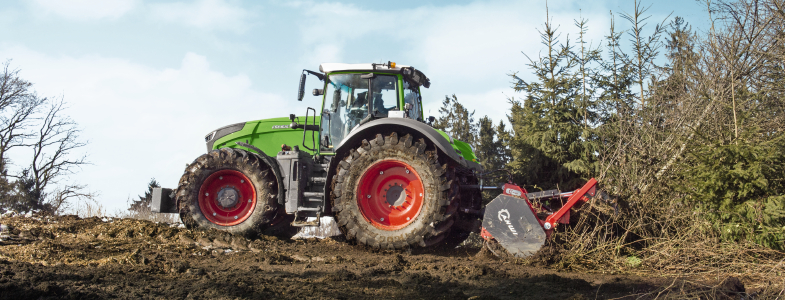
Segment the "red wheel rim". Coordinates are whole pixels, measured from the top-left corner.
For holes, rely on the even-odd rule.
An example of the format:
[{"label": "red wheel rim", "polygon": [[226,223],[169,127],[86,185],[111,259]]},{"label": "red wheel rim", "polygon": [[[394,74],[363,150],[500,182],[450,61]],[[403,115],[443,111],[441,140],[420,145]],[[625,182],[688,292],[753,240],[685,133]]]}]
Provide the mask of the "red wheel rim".
[{"label": "red wheel rim", "polygon": [[231,226],[239,224],[248,219],[254,210],[256,202],[256,192],[254,187],[250,181],[245,175],[237,170],[220,170],[210,175],[202,184],[199,193],[198,201],[201,211],[207,220],[215,224],[222,226]]},{"label": "red wheel rim", "polygon": [[395,230],[403,228],[414,221],[422,209],[424,190],[421,179],[415,170],[409,165],[400,161],[392,160],[385,160],[372,165],[360,178],[357,190],[357,202],[363,217],[375,227],[386,230]]}]

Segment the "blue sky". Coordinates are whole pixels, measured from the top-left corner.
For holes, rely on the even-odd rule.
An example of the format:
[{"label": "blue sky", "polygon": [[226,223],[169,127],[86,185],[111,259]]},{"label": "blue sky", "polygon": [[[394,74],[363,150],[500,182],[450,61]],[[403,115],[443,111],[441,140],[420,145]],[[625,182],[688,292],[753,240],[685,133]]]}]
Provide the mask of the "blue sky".
[{"label": "blue sky", "polygon": [[[41,96],[63,96],[70,106],[67,112],[80,125],[89,144],[83,149],[92,163],[67,180],[88,185],[109,213],[126,208],[128,199],[142,193],[151,176],[167,187],[175,187],[185,165],[204,152],[203,135],[218,127],[244,121],[304,113],[306,106],[320,107],[317,99],[307,95],[304,102],[296,102],[297,79],[302,69],[318,70],[320,62],[364,63],[393,61],[418,67],[431,79],[432,87],[424,92],[425,113],[436,116],[443,95],[456,94],[461,102],[476,111],[476,117],[488,115],[497,122],[505,117],[508,97],[514,96],[508,74],[516,71],[527,78],[526,59],[522,51],[535,58],[541,49],[537,31],[545,20],[545,1],[348,1],[344,2],[199,0],[193,1],[95,0],[32,0],[0,2],[0,60],[12,59],[12,68],[17,68]],[[632,10],[633,1],[601,1],[549,1],[552,22],[561,25],[562,37],[577,37],[573,20],[582,17],[589,19],[589,39],[597,46],[608,30],[610,9],[616,14],[617,27],[627,28],[617,13]],[[670,14],[681,16],[701,31],[708,20],[700,2],[667,0],[651,3],[649,28]],[[18,151],[12,161],[23,162],[25,153]]]}]

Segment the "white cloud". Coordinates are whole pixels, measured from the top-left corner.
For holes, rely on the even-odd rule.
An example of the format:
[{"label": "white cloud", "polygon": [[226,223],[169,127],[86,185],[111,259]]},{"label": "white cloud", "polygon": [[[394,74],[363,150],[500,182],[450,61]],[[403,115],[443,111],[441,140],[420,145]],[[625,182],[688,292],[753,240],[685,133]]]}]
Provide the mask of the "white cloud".
[{"label": "white cloud", "polygon": [[139,0],[114,0],[110,1],[104,0],[33,0],[32,3],[34,9],[47,14],[53,14],[68,19],[82,21],[88,20],[115,19],[120,17],[134,9]]},{"label": "white cloud", "polygon": [[321,43],[324,41],[330,41],[336,43],[340,43],[361,37],[367,34],[401,26],[405,19],[398,19],[394,22],[378,22],[379,13],[374,11],[363,10],[351,4],[335,3],[311,3],[308,5],[304,5],[304,21],[301,26],[302,38],[306,44]]},{"label": "white cloud", "polygon": [[12,66],[21,69],[21,76],[34,84],[35,91],[44,96],[63,95],[70,106],[67,112],[84,130],[82,135],[91,141],[86,148],[92,165],[87,166],[74,177],[81,183],[85,183],[101,194],[99,201],[111,211],[125,207],[126,197],[140,194],[151,177],[155,177],[166,187],[175,187],[185,165],[205,152],[203,138],[208,132],[220,126],[272,116],[285,116],[300,109],[291,108],[298,103],[283,100],[279,95],[260,92],[245,74],[227,75],[212,69],[207,58],[193,53],[185,54],[178,68],[157,69],[121,59],[96,56],[69,57],[47,55],[19,46],[0,46],[0,58],[13,58]]},{"label": "white cloud", "polygon": [[[343,62],[341,58],[343,48],[335,43],[325,43],[323,44],[318,44],[311,47],[307,54],[302,57],[299,62],[299,65],[306,66],[306,67],[316,69],[316,67],[319,63],[330,62]],[[314,62],[318,62],[315,65]]]},{"label": "white cloud", "polygon": [[238,32],[243,32],[249,28],[249,23],[251,14],[240,6],[221,0],[202,0],[194,2],[182,2],[150,4],[150,12],[153,17],[163,21],[201,29],[211,30],[215,29],[222,30],[228,30]]}]

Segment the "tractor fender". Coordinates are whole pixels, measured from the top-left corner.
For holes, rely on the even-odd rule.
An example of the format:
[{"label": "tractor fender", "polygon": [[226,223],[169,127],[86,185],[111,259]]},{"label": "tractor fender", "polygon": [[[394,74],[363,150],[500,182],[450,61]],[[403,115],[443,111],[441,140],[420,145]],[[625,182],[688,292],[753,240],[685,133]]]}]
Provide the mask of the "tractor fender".
[{"label": "tractor fender", "polygon": [[273,173],[276,179],[277,183],[278,191],[277,200],[280,205],[284,205],[285,195],[284,196],[285,191],[282,173],[282,169],[276,160],[270,157],[260,149],[252,145],[246,143],[240,142],[236,142],[237,145],[251,150],[250,153],[258,157],[265,163],[269,166]]},{"label": "tractor fender", "polygon": [[400,134],[410,133],[416,138],[423,138],[434,144],[439,150],[453,161],[461,166],[482,172],[482,168],[480,164],[465,159],[456,153],[452,146],[442,135],[429,125],[418,121],[406,118],[383,118],[370,121],[353,130],[336,148],[336,153],[339,157],[343,156],[346,152],[355,147],[364,139],[370,139],[374,138],[376,134],[384,132],[397,132]]}]

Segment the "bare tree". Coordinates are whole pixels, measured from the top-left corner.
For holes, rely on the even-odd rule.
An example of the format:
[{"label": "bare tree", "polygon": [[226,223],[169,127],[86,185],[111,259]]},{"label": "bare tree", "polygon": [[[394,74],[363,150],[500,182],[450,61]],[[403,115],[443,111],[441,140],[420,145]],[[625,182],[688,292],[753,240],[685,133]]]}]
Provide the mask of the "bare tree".
[{"label": "bare tree", "polygon": [[48,210],[55,213],[63,208],[63,204],[70,198],[79,197],[91,197],[89,193],[84,193],[85,185],[69,184],[61,186],[51,195],[46,194],[47,187],[58,183],[59,179],[74,173],[77,168],[88,163],[84,154],[74,156],[72,151],[85,146],[86,142],[80,141],[79,136],[81,131],[70,117],[62,115],[65,103],[61,97],[59,100],[47,101],[44,115],[40,120],[39,129],[34,135],[34,139],[30,145],[33,153],[31,162],[28,170],[30,178],[34,184],[33,188],[34,196],[46,204]]},{"label": "bare tree", "polygon": [[36,96],[31,90],[32,83],[29,82],[19,77],[19,70],[10,69],[10,60],[2,63],[2,74],[0,74],[0,171],[5,174],[8,161],[7,152],[13,148],[26,146],[24,140],[33,136],[31,132],[27,130],[31,123],[34,122],[34,114],[39,108],[45,100]]},{"label": "bare tree", "polygon": [[[90,198],[94,195],[86,191],[86,186],[69,182],[61,184],[61,180],[72,174],[81,166],[88,163],[85,155],[73,153],[87,144],[80,139],[81,131],[70,117],[64,115],[65,103],[62,97],[55,99],[40,97],[32,90],[32,84],[19,76],[19,70],[11,69],[9,60],[2,64],[2,70],[0,74],[0,209],[30,210],[34,209],[57,213],[68,207],[68,201],[77,198]],[[21,171],[9,174],[8,166],[12,161],[9,157],[10,150],[16,148],[24,148],[31,156],[26,160],[15,151],[14,164],[21,167]]]}]

